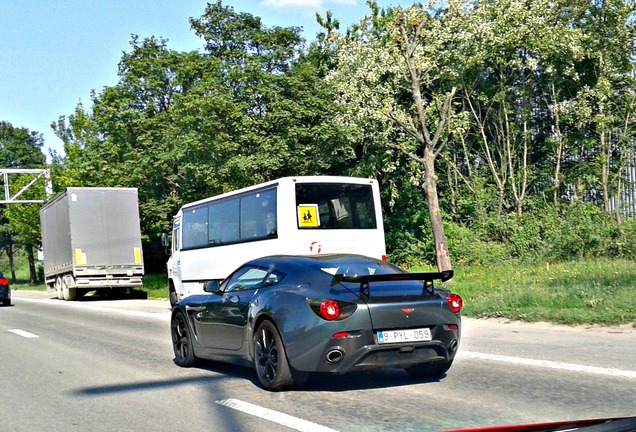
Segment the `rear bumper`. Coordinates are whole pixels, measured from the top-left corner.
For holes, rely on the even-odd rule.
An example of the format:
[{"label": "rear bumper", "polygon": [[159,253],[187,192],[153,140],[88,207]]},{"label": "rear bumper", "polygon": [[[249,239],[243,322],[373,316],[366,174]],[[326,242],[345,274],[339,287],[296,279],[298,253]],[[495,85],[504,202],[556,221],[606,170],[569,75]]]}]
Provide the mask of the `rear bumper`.
[{"label": "rear bumper", "polygon": [[76,288],[91,288],[95,289],[100,288],[120,288],[143,287],[143,280],[141,276],[137,277],[127,278],[76,278]]},{"label": "rear bumper", "polygon": [[446,330],[439,326],[432,341],[415,343],[383,344],[378,344],[375,340],[374,334],[370,331],[366,331],[359,335],[340,339],[331,339],[325,348],[314,371],[338,374],[342,374],[355,370],[383,368],[406,368],[418,364],[453,360],[458,350],[460,339],[460,330]]},{"label": "rear bumper", "polygon": [[9,287],[2,285],[0,285],[0,301],[4,300],[11,299],[11,291]]}]

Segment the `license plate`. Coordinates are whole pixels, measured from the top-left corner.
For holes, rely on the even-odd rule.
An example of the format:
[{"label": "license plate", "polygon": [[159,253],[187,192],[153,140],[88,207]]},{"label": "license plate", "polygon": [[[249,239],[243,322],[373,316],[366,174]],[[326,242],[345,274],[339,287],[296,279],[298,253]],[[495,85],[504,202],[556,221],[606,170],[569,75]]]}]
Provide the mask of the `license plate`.
[{"label": "license plate", "polygon": [[415,342],[428,341],[432,340],[431,330],[428,328],[421,328],[419,329],[396,330],[384,331],[379,331],[377,334],[378,343],[381,344],[408,342]]}]

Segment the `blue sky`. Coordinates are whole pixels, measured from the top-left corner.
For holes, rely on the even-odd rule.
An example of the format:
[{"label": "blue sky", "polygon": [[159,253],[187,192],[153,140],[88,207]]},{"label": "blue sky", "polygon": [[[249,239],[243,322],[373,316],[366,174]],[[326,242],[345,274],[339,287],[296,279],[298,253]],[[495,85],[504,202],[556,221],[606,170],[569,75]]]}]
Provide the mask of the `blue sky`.
[{"label": "blue sky", "polygon": [[[7,121],[16,127],[24,127],[42,133],[45,141],[43,152],[48,155],[50,148],[63,155],[62,143],[49,126],[61,116],[71,114],[79,101],[89,107],[91,90],[99,93],[103,87],[115,85],[117,81],[117,65],[123,52],[129,51],[131,34],[138,34],[142,39],[153,35],[168,39],[168,48],[180,51],[200,50],[202,44],[190,28],[188,18],[202,16],[207,1],[198,0],[0,0],[0,121]],[[265,26],[302,26],[305,39],[312,40],[320,29],[315,22],[315,13],[331,10],[344,29],[367,14],[369,10],[364,0],[226,0],[222,4],[233,7],[237,12],[245,12],[261,17]],[[381,6],[411,5],[413,0],[378,0]]]}]

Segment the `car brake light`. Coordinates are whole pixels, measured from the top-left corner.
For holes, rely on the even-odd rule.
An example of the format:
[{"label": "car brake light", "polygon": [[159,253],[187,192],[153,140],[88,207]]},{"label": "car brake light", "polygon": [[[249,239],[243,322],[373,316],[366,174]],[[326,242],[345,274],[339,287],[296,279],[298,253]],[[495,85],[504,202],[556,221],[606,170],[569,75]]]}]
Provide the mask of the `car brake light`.
[{"label": "car brake light", "polygon": [[325,319],[330,321],[338,318],[341,312],[341,307],[336,301],[332,300],[324,300],[320,305],[320,315]]},{"label": "car brake light", "polygon": [[456,313],[460,312],[463,306],[463,301],[461,297],[457,294],[454,294],[454,293],[447,296],[446,299],[452,312]]},{"label": "car brake light", "polygon": [[9,283],[8,279],[4,278],[0,278],[0,285],[4,285],[8,286],[9,284]]}]

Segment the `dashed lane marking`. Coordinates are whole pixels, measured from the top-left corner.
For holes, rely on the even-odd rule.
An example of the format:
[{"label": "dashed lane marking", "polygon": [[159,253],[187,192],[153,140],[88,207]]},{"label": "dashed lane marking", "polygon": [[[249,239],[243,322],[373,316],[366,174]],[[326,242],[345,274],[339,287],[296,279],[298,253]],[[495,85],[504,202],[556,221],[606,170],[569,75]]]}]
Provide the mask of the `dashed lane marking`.
[{"label": "dashed lane marking", "polygon": [[19,329],[12,329],[8,331],[10,332],[23,337],[26,338],[39,338],[39,336],[29,332]]},{"label": "dashed lane marking", "polygon": [[236,399],[216,400],[217,404],[231,408],[287,427],[291,429],[303,432],[337,432],[336,430],[296,417],[266,408]]},{"label": "dashed lane marking", "polygon": [[457,356],[461,358],[469,358],[507,363],[519,365],[548,368],[576,372],[636,379],[636,371],[628,370],[624,370],[613,368],[607,368],[569,363],[518,357],[467,351],[460,351]]}]

